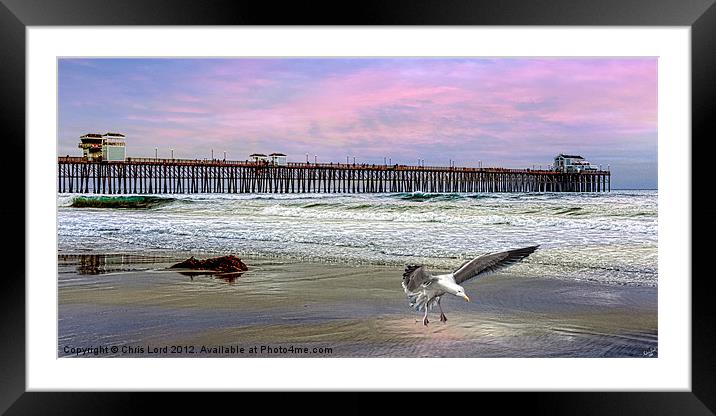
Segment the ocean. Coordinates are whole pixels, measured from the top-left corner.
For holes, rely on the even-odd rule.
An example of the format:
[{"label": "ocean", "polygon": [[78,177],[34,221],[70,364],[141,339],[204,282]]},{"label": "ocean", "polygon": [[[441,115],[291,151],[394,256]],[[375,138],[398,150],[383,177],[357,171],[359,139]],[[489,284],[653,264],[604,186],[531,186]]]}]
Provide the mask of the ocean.
[{"label": "ocean", "polygon": [[58,253],[126,253],[159,254],[163,253],[214,254],[289,259],[293,261],[381,265],[424,264],[434,270],[451,270],[463,261],[485,253],[538,244],[541,248],[526,260],[531,276],[555,279],[591,281],[600,284],[657,287],[657,221],[657,190],[623,190],[606,193],[542,193],[438,194],[418,193],[372,194],[193,194],[109,196],[58,194]]}]

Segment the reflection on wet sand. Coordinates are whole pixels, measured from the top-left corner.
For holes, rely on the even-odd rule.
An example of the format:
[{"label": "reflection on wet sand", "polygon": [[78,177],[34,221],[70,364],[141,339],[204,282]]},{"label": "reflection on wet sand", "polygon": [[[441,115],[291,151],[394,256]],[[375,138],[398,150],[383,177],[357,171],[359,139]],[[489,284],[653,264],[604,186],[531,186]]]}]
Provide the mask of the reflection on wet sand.
[{"label": "reflection on wet sand", "polygon": [[236,279],[242,276],[246,272],[229,272],[227,273],[223,272],[203,271],[189,271],[175,270],[180,274],[185,276],[189,276],[191,281],[193,281],[195,276],[213,276],[218,279],[222,280],[228,283],[235,283]]},{"label": "reflection on wet sand", "polygon": [[[639,356],[657,343],[656,330],[640,328],[651,319],[643,314],[612,314],[584,317],[565,319],[554,316],[508,316],[498,319],[480,314],[455,314],[453,321],[424,327],[420,319],[390,316],[368,317],[361,319],[345,319],[320,322],[251,325],[203,331],[200,335],[180,340],[191,345],[241,345],[247,347],[264,344],[275,345],[294,345],[308,347],[331,347],[335,356],[354,357],[366,356],[375,357],[536,357],[565,356],[572,357],[593,356],[598,357]],[[614,318],[622,320],[622,325],[613,325]]]},{"label": "reflection on wet sand", "polygon": [[78,274],[83,275],[94,275],[126,271],[145,270],[155,264],[166,260],[165,256],[148,256],[132,254],[60,254],[58,257],[58,264],[61,268],[64,266],[75,266]]},{"label": "reflection on wet sand", "polygon": [[[172,257],[165,256],[150,256],[131,254],[62,254],[58,256],[58,265],[63,266],[76,266],[76,272],[80,275],[96,275],[112,273],[138,271],[147,270],[156,264],[168,262]],[[203,270],[175,269],[179,273],[186,276],[189,276],[192,281],[194,276],[205,275],[213,276],[221,280],[232,283],[245,272],[219,272]]]}]

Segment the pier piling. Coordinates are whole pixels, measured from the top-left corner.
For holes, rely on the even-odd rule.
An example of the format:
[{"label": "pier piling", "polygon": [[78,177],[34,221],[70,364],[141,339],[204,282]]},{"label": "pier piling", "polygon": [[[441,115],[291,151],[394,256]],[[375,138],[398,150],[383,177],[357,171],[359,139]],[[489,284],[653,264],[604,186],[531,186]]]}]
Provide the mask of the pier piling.
[{"label": "pier piling", "polygon": [[610,192],[610,171],[584,171],[577,173],[565,173],[548,170],[519,169],[392,165],[292,163],[281,165],[240,161],[219,161],[143,158],[129,158],[124,161],[92,161],[79,157],[58,157],[58,191],[64,193],[115,194],[212,193],[384,193],[409,192]]}]

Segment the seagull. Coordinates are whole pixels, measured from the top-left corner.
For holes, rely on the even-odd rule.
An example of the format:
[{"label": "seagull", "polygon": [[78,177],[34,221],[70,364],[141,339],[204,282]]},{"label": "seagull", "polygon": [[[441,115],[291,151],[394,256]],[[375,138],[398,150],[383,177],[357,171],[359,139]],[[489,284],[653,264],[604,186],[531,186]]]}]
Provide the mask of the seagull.
[{"label": "seagull", "polygon": [[464,289],[460,284],[476,276],[482,276],[502,269],[518,262],[532,254],[540,245],[538,245],[484,255],[465,262],[452,273],[433,276],[423,265],[406,265],[402,281],[402,286],[408,298],[410,307],[418,311],[424,309],[423,325],[427,326],[429,322],[427,315],[430,308],[437,304],[440,310],[440,321],[446,323],[447,319],[440,305],[441,297],[447,293],[457,296],[469,301],[469,297],[465,293]]}]

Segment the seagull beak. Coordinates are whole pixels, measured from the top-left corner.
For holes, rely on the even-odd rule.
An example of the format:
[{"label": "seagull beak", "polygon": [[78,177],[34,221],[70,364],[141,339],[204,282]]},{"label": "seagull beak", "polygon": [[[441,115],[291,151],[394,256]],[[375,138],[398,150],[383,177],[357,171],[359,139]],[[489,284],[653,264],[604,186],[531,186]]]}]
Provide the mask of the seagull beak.
[{"label": "seagull beak", "polygon": [[464,299],[468,302],[470,301],[469,297],[467,295],[463,295]]}]

